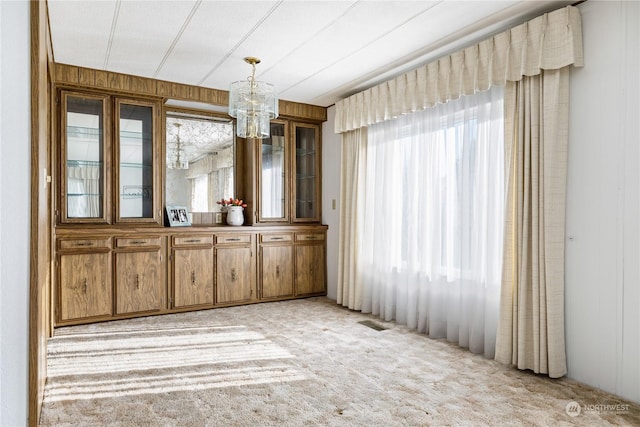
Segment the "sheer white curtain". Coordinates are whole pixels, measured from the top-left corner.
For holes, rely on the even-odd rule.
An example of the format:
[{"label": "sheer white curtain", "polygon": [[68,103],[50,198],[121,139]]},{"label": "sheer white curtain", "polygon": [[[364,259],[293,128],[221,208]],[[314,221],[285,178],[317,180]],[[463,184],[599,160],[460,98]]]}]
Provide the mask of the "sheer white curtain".
[{"label": "sheer white curtain", "polygon": [[493,358],[499,308],[504,215],[504,141],[503,92],[501,86],[494,89],[368,127],[367,139],[364,201],[362,205],[359,253],[357,259],[357,279],[362,285],[362,311],[377,314],[387,320],[394,319],[434,338],[445,338],[473,351]]}]

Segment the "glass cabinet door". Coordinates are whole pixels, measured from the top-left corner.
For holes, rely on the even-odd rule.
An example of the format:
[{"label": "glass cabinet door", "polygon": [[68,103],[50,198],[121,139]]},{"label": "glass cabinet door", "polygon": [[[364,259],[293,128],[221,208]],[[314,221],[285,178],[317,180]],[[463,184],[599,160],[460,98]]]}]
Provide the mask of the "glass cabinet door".
[{"label": "glass cabinet door", "polygon": [[315,125],[311,125],[298,123],[294,123],[293,128],[295,143],[295,155],[293,159],[293,170],[295,174],[293,185],[293,197],[294,201],[293,212],[293,222],[315,222],[320,221],[320,172],[319,127]]},{"label": "glass cabinet door", "polygon": [[286,181],[287,183],[287,173],[286,169],[288,154],[287,145],[286,124],[283,122],[272,121],[270,131],[270,137],[259,140],[255,140],[260,146],[260,168],[259,180],[260,192],[259,221],[288,221],[288,214],[287,205],[288,199]]},{"label": "glass cabinet door", "polygon": [[117,99],[116,104],[116,152],[117,170],[116,189],[117,193],[116,202],[117,222],[160,222],[161,217],[156,200],[156,191],[158,187],[154,171],[158,164],[157,159],[157,148],[158,144],[154,144],[157,122],[156,116],[157,108],[155,104],[135,101],[128,101]]},{"label": "glass cabinet door", "polygon": [[110,222],[109,209],[105,205],[105,201],[109,194],[109,161],[108,112],[108,97],[62,92],[61,97],[62,107],[61,128],[62,132],[61,145],[62,167],[61,196],[60,206],[62,211],[61,222],[65,223],[80,222],[95,223]]}]

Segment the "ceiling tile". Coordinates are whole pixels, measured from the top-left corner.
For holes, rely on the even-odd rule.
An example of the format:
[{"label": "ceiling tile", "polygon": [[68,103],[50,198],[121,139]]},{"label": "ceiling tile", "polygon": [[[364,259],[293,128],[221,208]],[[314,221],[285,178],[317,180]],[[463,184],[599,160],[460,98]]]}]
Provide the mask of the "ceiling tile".
[{"label": "ceiling tile", "polygon": [[150,2],[136,1],[125,1],[121,3],[110,51],[107,66],[110,70],[125,72],[146,77],[154,77],[157,69],[161,64],[165,55],[178,35],[194,6],[198,3],[194,1],[153,1],[153,7],[149,7]]},{"label": "ceiling tile", "polygon": [[80,2],[49,0],[48,5],[54,56],[56,62],[101,69],[103,68],[111,30],[113,16],[116,9],[117,1],[87,2]]},{"label": "ceiling tile", "polygon": [[[303,2],[286,2],[281,4],[253,33],[248,36],[238,48],[203,84],[212,87],[227,86],[231,82],[246,78],[250,72],[251,68],[242,61],[245,56],[255,56],[260,58],[262,62],[257,66],[256,77],[260,80],[268,80],[270,69],[277,69],[276,75],[287,69],[280,64],[283,60],[294,57],[298,54],[305,53],[305,44],[319,34],[351,8],[354,2],[336,2],[307,1]],[[296,76],[299,71],[304,68],[304,64],[300,64],[286,76],[282,76],[285,81],[292,76]]]},{"label": "ceiling tile", "polygon": [[[240,43],[270,12],[279,3],[272,1],[244,2],[218,1],[202,2],[197,12],[192,18],[189,26],[184,32],[158,75],[160,79],[175,81],[178,80],[192,84],[202,84],[208,75],[216,73],[217,67],[225,61],[227,57],[233,53]],[[224,88],[228,86],[228,81]]]}]

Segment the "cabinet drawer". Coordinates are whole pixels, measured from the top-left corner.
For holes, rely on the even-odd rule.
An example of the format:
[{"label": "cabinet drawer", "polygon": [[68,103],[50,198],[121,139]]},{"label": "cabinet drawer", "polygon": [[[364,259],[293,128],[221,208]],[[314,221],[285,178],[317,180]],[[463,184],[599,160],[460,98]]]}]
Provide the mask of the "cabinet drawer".
[{"label": "cabinet drawer", "polygon": [[261,234],[260,236],[260,240],[262,243],[267,242],[291,242],[292,240],[292,235],[290,234],[286,234],[282,233],[284,234]]},{"label": "cabinet drawer", "polygon": [[296,241],[324,241],[325,239],[325,235],[321,233],[296,233]]},{"label": "cabinet drawer", "polygon": [[143,238],[116,238],[116,248],[134,247],[138,247],[161,246],[161,237],[145,237]]},{"label": "cabinet drawer", "polygon": [[213,236],[173,236],[173,246],[181,246],[202,245],[213,245]]},{"label": "cabinet drawer", "polygon": [[107,248],[110,246],[109,242],[109,238],[99,239],[88,239],[58,240],[58,248],[62,250],[65,249],[76,249],[103,248]]},{"label": "cabinet drawer", "polygon": [[215,236],[215,240],[216,244],[233,243],[251,243],[251,234],[221,234]]}]

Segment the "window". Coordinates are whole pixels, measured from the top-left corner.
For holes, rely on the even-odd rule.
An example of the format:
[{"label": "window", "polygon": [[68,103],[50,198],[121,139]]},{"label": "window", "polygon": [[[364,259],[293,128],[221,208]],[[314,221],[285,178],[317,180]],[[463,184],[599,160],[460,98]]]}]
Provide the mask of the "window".
[{"label": "window", "polygon": [[207,205],[209,200],[208,187],[208,175],[200,175],[192,180],[191,202],[190,206],[192,212],[207,212],[209,209]]},{"label": "window", "polygon": [[[501,269],[504,204],[503,115],[502,88],[496,87],[491,90],[368,127],[366,153],[364,209],[360,214],[362,243],[358,259],[358,271],[364,287],[363,310],[401,321],[437,337],[446,337],[463,345],[469,341],[469,330],[485,324],[486,303],[496,320],[490,323],[494,341],[497,322]],[[485,326],[479,328],[480,348],[485,338]],[[489,345],[485,350],[493,352],[493,346]],[[481,351],[476,344],[472,351]]]}]

